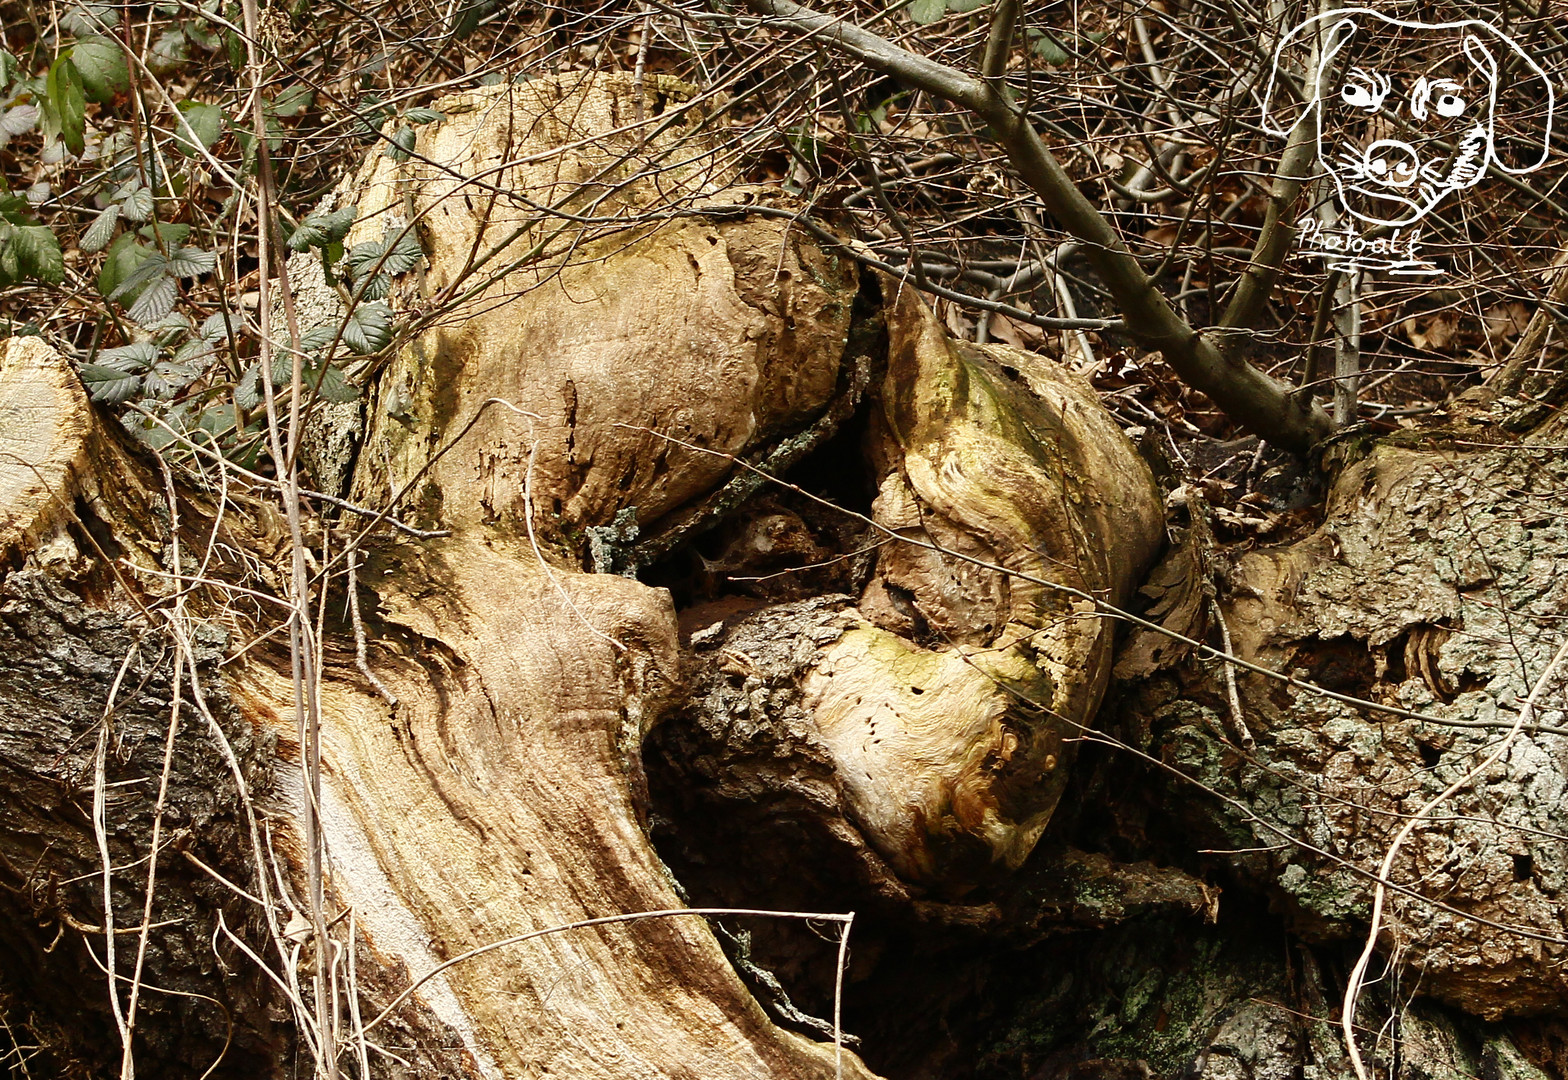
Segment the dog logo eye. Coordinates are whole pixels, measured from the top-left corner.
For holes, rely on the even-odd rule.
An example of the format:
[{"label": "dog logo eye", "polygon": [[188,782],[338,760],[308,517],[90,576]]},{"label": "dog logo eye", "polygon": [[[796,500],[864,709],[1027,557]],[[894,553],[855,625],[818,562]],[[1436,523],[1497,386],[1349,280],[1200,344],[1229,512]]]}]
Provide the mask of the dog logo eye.
[{"label": "dog logo eye", "polygon": [[1375,109],[1377,104],[1373,94],[1365,87],[1353,84],[1348,84],[1343,89],[1341,95],[1345,102],[1355,108],[1364,109]]},{"label": "dog logo eye", "polygon": [[1345,103],[1354,109],[1371,112],[1377,111],[1382,105],[1390,89],[1390,80],[1380,73],[1354,67],[1349,74],[1349,79],[1342,88],[1340,96]]},{"label": "dog logo eye", "polygon": [[1457,117],[1464,112],[1466,104],[1462,97],[1450,92],[1446,92],[1439,95],[1434,104],[1435,111],[1442,117]]}]

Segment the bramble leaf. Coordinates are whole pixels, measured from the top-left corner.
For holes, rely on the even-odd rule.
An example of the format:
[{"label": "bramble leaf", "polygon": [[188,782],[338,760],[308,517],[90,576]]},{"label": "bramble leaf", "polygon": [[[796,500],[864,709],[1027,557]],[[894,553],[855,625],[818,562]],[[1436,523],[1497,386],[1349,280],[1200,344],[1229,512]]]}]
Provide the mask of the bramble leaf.
[{"label": "bramble leaf", "polygon": [[79,41],[70,51],[71,60],[79,73],[86,97],[95,102],[106,103],[130,87],[130,78],[124,52],[118,43],[107,37],[93,36]]},{"label": "bramble leaf", "polygon": [[142,385],[142,376],[105,365],[85,363],[79,367],[79,375],[85,387],[90,393],[93,400],[108,404],[122,403],[135,395]]},{"label": "bramble leaf", "polygon": [[390,308],[384,303],[359,304],[350,312],[343,325],[342,340],[352,350],[361,354],[369,354],[384,348],[392,341],[392,314]]},{"label": "bramble leaf", "polygon": [[98,214],[78,242],[79,249],[87,253],[95,253],[104,249],[111,242],[121,211],[119,204],[112,204]]},{"label": "bramble leaf", "polygon": [[46,79],[46,113],[71,155],[80,156],[85,146],[85,93],[81,76],[69,54],[60,56],[52,65]]},{"label": "bramble leaf", "polygon": [[407,161],[416,147],[417,135],[413,128],[406,126],[399,126],[392,134],[391,141],[382,151],[383,155],[397,162]]},{"label": "bramble leaf", "polygon": [[200,144],[200,149],[210,148],[221,136],[227,117],[222,108],[211,104],[186,100],[179,103],[177,107],[191,131],[186,131],[183,125],[176,125],[175,134],[176,144],[186,156],[197,156],[199,149],[190,139],[192,133]]}]

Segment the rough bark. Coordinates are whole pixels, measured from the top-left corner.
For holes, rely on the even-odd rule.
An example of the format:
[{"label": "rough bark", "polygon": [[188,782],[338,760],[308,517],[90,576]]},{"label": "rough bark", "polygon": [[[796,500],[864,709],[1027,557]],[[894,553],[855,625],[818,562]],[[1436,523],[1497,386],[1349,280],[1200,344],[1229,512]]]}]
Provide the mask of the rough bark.
[{"label": "rough bark", "polygon": [[[334,909],[351,912],[364,1016],[445,960],[506,937],[587,918],[704,903],[870,909],[852,972],[852,1013],[873,1061],[897,1076],[1337,1075],[1344,1063],[1327,1028],[1337,943],[1364,931],[1368,876],[1404,815],[1465,768],[1539,674],[1563,609],[1564,475],[1549,423],[1533,447],[1494,424],[1348,451],[1322,519],[1289,543],[1219,548],[1193,499],[1185,537],[1144,584],[1149,616],[1202,639],[1211,586],[1239,657],[1299,682],[1240,673],[1242,738],[1219,661],[1136,634],[1120,652],[1103,605],[1132,605],[1166,527],[1151,472],[1082,382],[1026,352],[954,342],[913,294],[822,251],[775,216],[746,216],[746,203],[779,196],[727,186],[688,88],[605,75],[581,84],[542,80],[447,100],[406,163],[376,157],[334,197],[361,210],[352,242],[414,227],[426,261],[393,282],[394,305],[414,319],[450,300],[456,314],[422,324],[375,375],[362,426],[318,431],[318,477],[449,537],[366,537],[359,582],[372,670],[398,700],[391,706],[356,669],[352,631],[329,613],[322,671],[323,823]],[[92,412],[64,361],[36,340],[0,344],[0,624],[6,651],[0,755],[9,828],[0,840],[7,1013],[26,999],[59,1072],[104,1073],[119,1059],[101,957],[105,912],[91,797],[101,729],[115,926],[136,927],[172,701],[179,701],[146,981],[207,997],[145,997],[136,1046],[146,1074],[204,1069],[224,1048],[214,1015],[236,1024],[220,1072],[281,1075],[301,1048],[287,1007],[235,940],[308,983],[316,946],[277,933],[300,903],[301,749],[276,606],[287,537],[265,486],[165,478]],[[688,915],[556,934],[463,961],[429,982],[377,1032],[425,1076],[828,1076],[836,1057],[811,1016],[831,1006],[833,948],[748,924],[733,938]],[[1530,1077],[1550,1029],[1476,1027],[1469,1019],[1560,1013],[1563,739],[1557,703],[1505,761],[1421,830],[1392,875],[1400,892],[1383,944],[1450,1007],[1372,995],[1365,1021],[1405,1008],[1403,1057],[1430,1073]],[[295,262],[307,329],[341,313],[341,296]],[[1097,727],[1150,755],[1074,763],[1078,736]],[[310,521],[322,565],[341,549],[352,522]],[[826,493],[862,500],[858,518],[822,505]],[[277,871],[254,861],[250,811]],[[1323,697],[1302,681],[1412,713]],[[199,571],[206,584],[183,596],[169,575]],[[1472,915],[1551,938],[1535,946]],[[124,656],[123,703],[103,719]],[[1282,925],[1306,945],[1275,949]],[[323,609],[343,609],[340,576]]]}]

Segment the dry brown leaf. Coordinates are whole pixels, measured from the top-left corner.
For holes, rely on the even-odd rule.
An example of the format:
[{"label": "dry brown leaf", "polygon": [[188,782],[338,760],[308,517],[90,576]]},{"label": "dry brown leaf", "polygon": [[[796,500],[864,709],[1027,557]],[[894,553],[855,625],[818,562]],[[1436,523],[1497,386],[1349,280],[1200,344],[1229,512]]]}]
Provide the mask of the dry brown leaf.
[{"label": "dry brown leaf", "polygon": [[1402,328],[1410,343],[1421,350],[1443,351],[1449,347],[1457,333],[1459,326],[1458,314],[1448,309],[1404,320]]},{"label": "dry brown leaf", "polygon": [[1488,338],[1493,341],[1505,341],[1516,337],[1524,331],[1528,324],[1531,316],[1529,309],[1521,302],[1516,301],[1498,305],[1486,310],[1483,317]]}]

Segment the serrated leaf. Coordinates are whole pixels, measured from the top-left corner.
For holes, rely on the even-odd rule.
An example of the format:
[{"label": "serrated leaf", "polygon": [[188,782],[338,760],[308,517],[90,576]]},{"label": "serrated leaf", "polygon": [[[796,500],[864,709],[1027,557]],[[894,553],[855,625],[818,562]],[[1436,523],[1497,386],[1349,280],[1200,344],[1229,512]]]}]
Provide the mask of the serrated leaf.
[{"label": "serrated leaf", "polygon": [[382,154],[396,162],[402,162],[408,160],[415,148],[417,140],[417,135],[413,128],[406,126],[399,126],[392,134],[390,143],[383,149]]},{"label": "serrated leaf", "polygon": [[321,397],[330,403],[341,404],[355,400],[359,395],[359,391],[348,383],[341,371],[329,365],[323,368],[318,375],[311,379]]},{"label": "serrated leaf", "polygon": [[355,205],[349,205],[327,214],[322,215],[322,225],[327,243],[338,243],[343,240],[357,219],[359,208]]},{"label": "serrated leaf", "polygon": [[138,242],[136,233],[123,233],[110,245],[97,282],[98,289],[105,297],[114,296],[126,277],[136,270],[142,262],[153,254],[151,250]]},{"label": "serrated leaf", "polygon": [[111,299],[122,299],[154,278],[160,276],[166,276],[167,260],[162,254],[150,250],[123,277],[116,289],[109,295]]},{"label": "serrated leaf", "polygon": [[249,366],[235,385],[234,392],[235,401],[239,408],[247,412],[255,409],[263,402],[263,393],[260,383],[260,371],[259,362]]},{"label": "serrated leaf", "polygon": [[[279,388],[287,386],[291,383],[293,372],[293,360],[290,354],[281,351],[275,354],[272,366],[271,377],[274,388]],[[302,364],[302,372],[309,372],[309,364]]]},{"label": "serrated leaf", "polygon": [[932,23],[940,19],[946,14],[947,6],[947,0],[913,0],[905,10],[912,22],[923,25]]},{"label": "serrated leaf", "polygon": [[129,373],[140,373],[157,360],[158,349],[152,342],[138,342],[127,345],[100,351],[97,355],[101,366]]},{"label": "serrated leaf", "polygon": [[342,340],[353,351],[362,354],[370,354],[386,347],[392,339],[392,312],[385,303],[359,304],[350,312],[343,325]]},{"label": "serrated leaf", "polygon": [[331,326],[317,326],[311,328],[303,333],[300,340],[300,348],[307,352],[315,352],[329,347],[337,337],[336,328]]},{"label": "serrated leaf", "polygon": [[391,293],[391,279],[386,273],[376,273],[358,292],[358,299],[362,301],[371,301],[382,300]]},{"label": "serrated leaf", "polygon": [[403,119],[409,124],[420,125],[445,120],[447,115],[433,108],[419,107],[408,109],[404,114]]},{"label": "serrated leaf", "polygon": [[203,369],[211,363],[216,355],[212,343],[199,337],[194,337],[186,342],[177,349],[173,357],[174,362],[195,365],[198,369]]},{"label": "serrated leaf", "polygon": [[79,249],[87,253],[95,253],[104,249],[113,238],[121,210],[119,204],[112,204],[98,214],[78,242]]},{"label": "serrated leaf", "polygon": [[119,25],[119,12],[114,4],[89,0],[89,2],[79,2],[69,5],[61,17],[61,26],[72,34],[81,35],[99,34],[107,27]]},{"label": "serrated leaf", "polygon": [[208,317],[203,322],[199,330],[199,337],[208,342],[224,341],[228,338],[231,325],[238,334],[240,327],[240,320],[237,316],[231,315],[226,317],[224,313],[220,311]]},{"label": "serrated leaf", "polygon": [[286,245],[291,251],[300,252],[326,243],[325,232],[307,216],[288,237]]},{"label": "serrated leaf", "polygon": [[180,223],[155,222],[138,229],[138,233],[146,239],[151,240],[157,239],[167,246],[182,244],[188,238],[192,226]]},{"label": "serrated leaf", "polygon": [[118,43],[106,37],[95,36],[79,41],[70,51],[70,56],[80,76],[87,98],[95,102],[108,103],[118,94],[129,89],[130,77],[124,53]]},{"label": "serrated leaf", "polygon": [[149,417],[137,417],[126,424],[130,433],[145,445],[154,450],[162,450],[175,442],[188,428],[188,411],[184,404],[170,406],[160,417],[162,424]]},{"label": "serrated leaf", "polygon": [[384,272],[393,275],[405,273],[417,267],[423,259],[424,254],[413,227],[401,227],[387,229],[383,243],[387,250],[382,266]]},{"label": "serrated leaf", "polygon": [[37,124],[41,114],[37,104],[25,103],[10,108],[0,115],[0,132],[7,136],[17,136],[27,133]]},{"label": "serrated leaf", "polygon": [[367,241],[353,246],[343,258],[343,273],[352,280],[356,281],[378,262],[384,252],[384,243],[380,241]]},{"label": "serrated leaf", "polygon": [[15,252],[17,264],[22,276],[32,277],[46,282],[57,283],[62,282],[64,274],[63,257],[59,241],[47,226],[12,225],[9,245]]},{"label": "serrated leaf", "polygon": [[180,245],[172,248],[167,261],[167,271],[177,277],[192,278],[210,272],[215,268],[217,260],[215,254],[192,247]]},{"label": "serrated leaf", "polygon": [[85,387],[90,393],[93,400],[108,404],[119,404],[136,395],[142,384],[142,376],[95,364],[82,364],[79,369],[79,375]]},{"label": "serrated leaf", "polygon": [[127,313],[131,319],[144,325],[161,319],[171,311],[178,298],[178,290],[175,278],[165,273],[151,278],[129,307]]},{"label": "serrated leaf", "polygon": [[154,211],[154,198],[150,189],[133,182],[136,186],[130,186],[123,196],[115,196],[121,199],[121,212],[128,221],[141,222],[148,220]]},{"label": "serrated leaf", "polygon": [[[177,124],[175,132],[176,145],[186,156],[196,156],[201,149],[209,148],[219,140],[227,117],[224,111],[216,105],[186,100],[179,103],[177,108],[190,128],[190,132],[185,131],[185,125]],[[192,133],[199,142],[199,147],[189,138]]]},{"label": "serrated leaf", "polygon": [[303,83],[297,83],[281,90],[272,101],[269,108],[272,115],[288,118],[294,117],[313,103],[313,90]]},{"label": "serrated leaf", "polygon": [[175,341],[188,336],[195,326],[188,316],[178,311],[171,311],[169,314],[147,327],[160,345],[165,347],[172,346]]},{"label": "serrated leaf", "polygon": [[171,73],[189,60],[188,39],[181,28],[178,27],[164,31],[152,45],[144,59],[153,74],[162,75]]},{"label": "serrated leaf", "polygon": [[203,410],[197,420],[197,427],[211,436],[216,437],[236,425],[235,409],[233,405],[224,403],[210,406]]},{"label": "serrated leaf", "polygon": [[144,391],[149,395],[162,400],[170,398],[180,390],[191,383],[200,373],[199,369],[189,365],[168,361],[161,361],[153,366],[152,371],[144,378]]},{"label": "serrated leaf", "polygon": [[1034,42],[1033,49],[1036,55],[1045,63],[1052,66],[1060,66],[1066,64],[1070,58],[1068,54],[1057,40],[1049,34],[1041,34]]},{"label": "serrated leaf", "polygon": [[81,156],[85,145],[85,93],[81,76],[70,56],[62,55],[51,65],[46,81],[48,107],[58,125],[58,133],[72,155]]},{"label": "serrated leaf", "polygon": [[312,213],[302,220],[287,242],[290,250],[303,251],[313,247],[322,247],[341,241],[356,220],[357,207],[351,206],[329,213]]}]

